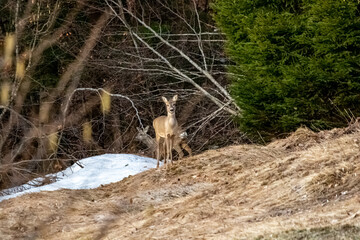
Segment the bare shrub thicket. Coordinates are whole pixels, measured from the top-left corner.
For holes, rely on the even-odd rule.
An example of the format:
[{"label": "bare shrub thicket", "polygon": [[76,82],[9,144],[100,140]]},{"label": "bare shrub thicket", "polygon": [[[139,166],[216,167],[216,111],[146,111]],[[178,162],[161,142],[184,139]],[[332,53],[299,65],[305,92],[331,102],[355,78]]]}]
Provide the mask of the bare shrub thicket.
[{"label": "bare shrub thicket", "polygon": [[[5,49],[1,56],[0,141],[0,188],[16,185],[35,175],[61,169],[84,157],[107,152],[117,152],[136,153],[144,147],[134,139],[137,132],[136,128],[151,125],[152,119],[166,112],[159,96],[179,94],[177,117],[180,124],[189,134],[189,144],[196,153],[206,149],[219,147],[242,141],[244,136],[238,131],[232,120],[240,111],[231,98],[226,87],[225,68],[229,62],[224,56],[222,48],[225,40],[213,25],[208,9],[207,1],[100,1],[22,1],[5,1],[0,11],[1,27],[1,47]],[[155,136],[151,128],[150,135]]]}]

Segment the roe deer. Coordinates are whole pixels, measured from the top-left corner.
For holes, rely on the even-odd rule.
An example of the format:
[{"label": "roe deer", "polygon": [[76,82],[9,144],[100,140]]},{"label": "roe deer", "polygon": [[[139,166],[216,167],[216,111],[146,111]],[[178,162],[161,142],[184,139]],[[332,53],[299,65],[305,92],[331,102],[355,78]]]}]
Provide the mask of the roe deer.
[{"label": "roe deer", "polygon": [[[147,134],[149,127],[149,125],[142,130],[138,126],[137,129],[138,132],[135,138],[137,140],[144,143],[148,148],[151,153],[151,156],[154,157],[156,152],[156,140],[149,135]],[[175,149],[179,156],[179,159],[183,158],[184,156],[182,149],[184,149],[188,152],[189,156],[192,156],[192,151],[190,147],[188,145],[186,141],[186,136],[187,136],[186,132],[181,132],[181,133],[175,135],[173,148]],[[166,155],[165,156],[166,153],[162,151],[160,155],[162,157],[165,159]],[[161,140],[161,144],[165,144],[165,143],[162,138]]]},{"label": "roe deer", "polygon": [[162,99],[166,105],[167,116],[161,116],[154,119],[153,124],[156,136],[157,152],[156,150],[157,164],[157,168],[159,167],[160,153],[160,144],[161,138],[165,138],[165,145],[166,151],[165,149],[166,156],[164,161],[164,165],[166,164],[168,159],[172,163],[172,150],[174,142],[174,137],[178,132],[178,127],[179,129],[178,123],[175,116],[175,105],[179,95],[175,95],[172,99],[168,100],[162,96]]}]

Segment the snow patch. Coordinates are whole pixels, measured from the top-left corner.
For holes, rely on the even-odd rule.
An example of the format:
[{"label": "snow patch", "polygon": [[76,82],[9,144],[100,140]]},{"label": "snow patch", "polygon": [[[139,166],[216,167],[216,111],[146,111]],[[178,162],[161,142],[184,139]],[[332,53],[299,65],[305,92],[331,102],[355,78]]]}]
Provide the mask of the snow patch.
[{"label": "snow patch", "polygon": [[150,158],[129,154],[106,154],[87,158],[78,161],[79,165],[76,164],[58,173],[45,175],[48,179],[56,179],[56,181],[47,185],[37,187],[33,187],[38,183],[43,181],[43,178],[38,178],[31,181],[24,185],[2,191],[3,196],[0,196],[0,202],[3,200],[16,197],[27,193],[45,191],[54,191],[60,189],[90,189],[98,187],[103,184],[107,184],[119,181],[130,175],[134,175],[143,171],[156,167],[157,160]]}]

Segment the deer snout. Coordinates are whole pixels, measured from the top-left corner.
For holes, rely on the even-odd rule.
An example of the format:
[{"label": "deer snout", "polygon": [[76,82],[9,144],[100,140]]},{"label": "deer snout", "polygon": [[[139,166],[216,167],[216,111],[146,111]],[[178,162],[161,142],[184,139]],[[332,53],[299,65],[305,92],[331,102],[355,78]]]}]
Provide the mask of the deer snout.
[{"label": "deer snout", "polygon": [[170,107],[169,110],[170,113],[174,113],[175,109],[176,108]]}]

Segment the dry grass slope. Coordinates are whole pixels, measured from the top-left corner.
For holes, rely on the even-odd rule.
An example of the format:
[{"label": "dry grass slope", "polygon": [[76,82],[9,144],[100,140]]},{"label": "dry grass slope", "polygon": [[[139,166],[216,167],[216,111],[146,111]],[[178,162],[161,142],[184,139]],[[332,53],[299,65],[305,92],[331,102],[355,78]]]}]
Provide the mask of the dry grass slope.
[{"label": "dry grass slope", "polygon": [[273,142],[267,146],[246,145],[232,146],[207,152],[175,163],[169,168],[158,171],[154,169],[127,178],[120,182],[111,184],[92,190],[64,190],[31,194],[1,202],[0,207],[0,239],[201,239],[360,239],[360,184],[360,124],[356,121],[347,128],[315,133],[305,128],[301,128],[287,138]]}]

